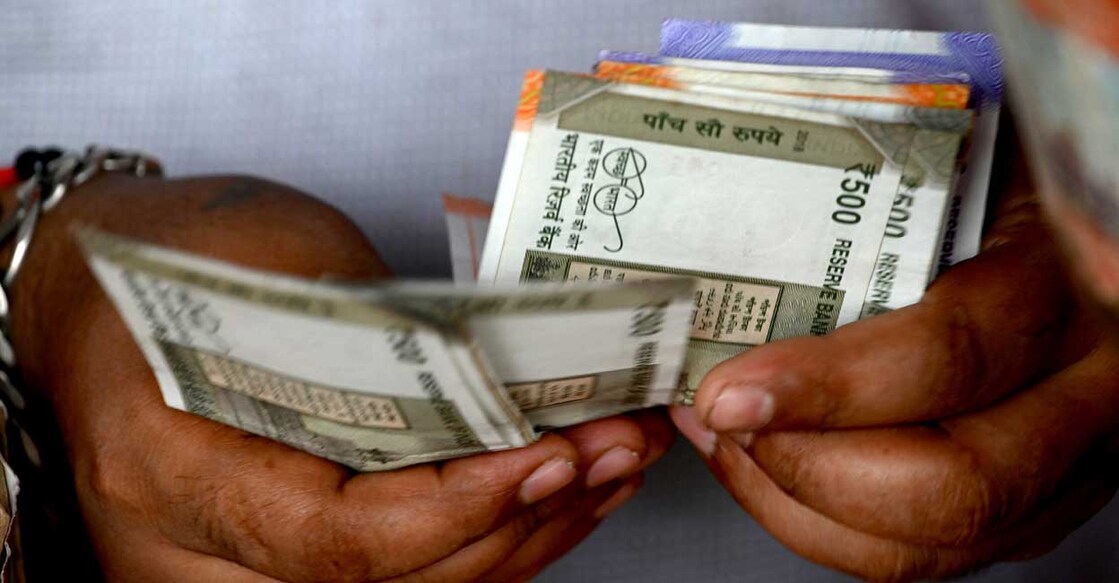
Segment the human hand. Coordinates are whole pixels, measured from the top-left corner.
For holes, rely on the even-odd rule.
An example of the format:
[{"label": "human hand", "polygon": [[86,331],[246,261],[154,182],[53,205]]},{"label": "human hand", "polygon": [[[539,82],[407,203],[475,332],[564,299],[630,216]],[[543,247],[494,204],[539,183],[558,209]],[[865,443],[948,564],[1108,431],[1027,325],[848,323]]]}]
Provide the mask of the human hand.
[{"label": "human hand", "polygon": [[663,454],[673,434],[662,414],[649,412],[598,421],[550,435],[531,447],[390,472],[362,474],[272,441],[165,406],[149,367],[116,312],[90,276],[69,236],[69,225],[77,222],[250,266],[300,275],[366,278],[387,276],[387,270],[355,227],[335,211],[289,189],[252,179],[203,179],[172,181],[105,176],[90,182],[44,220],[16,295],[16,349],[31,381],[51,396],[74,470],[79,503],[104,571],[113,581],[369,581],[520,580],[530,576],[582,540],[604,516],[634,494],[641,483],[640,470]]},{"label": "human hand", "polygon": [[[780,541],[810,560],[875,581],[955,576],[1000,560],[1032,558],[1049,550],[1111,500],[1119,478],[1119,344],[1093,308],[1077,303],[1031,188],[1020,179],[1008,191],[980,255],[939,278],[918,305],[844,327],[827,337],[794,339],[759,347],[726,362],[709,373],[698,390],[694,409],[674,409],[672,417],[737,501]],[[1024,177],[1025,167],[1012,169]]]}]

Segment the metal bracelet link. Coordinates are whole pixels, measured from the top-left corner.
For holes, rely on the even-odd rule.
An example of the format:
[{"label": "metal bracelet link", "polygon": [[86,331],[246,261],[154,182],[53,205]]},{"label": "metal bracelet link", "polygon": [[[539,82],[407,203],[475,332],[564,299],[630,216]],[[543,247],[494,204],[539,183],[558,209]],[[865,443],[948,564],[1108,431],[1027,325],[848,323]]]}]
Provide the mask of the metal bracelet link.
[{"label": "metal bracelet link", "polygon": [[162,175],[162,169],[158,160],[141,152],[116,150],[90,145],[84,153],[67,152],[37,167],[34,175],[26,178],[17,188],[17,207],[10,216],[0,222],[0,248],[14,240],[14,250],[7,266],[0,273],[0,365],[10,371],[17,361],[9,338],[11,313],[10,289],[25,262],[39,217],[57,207],[67,194],[102,172],[124,172],[135,176]]}]

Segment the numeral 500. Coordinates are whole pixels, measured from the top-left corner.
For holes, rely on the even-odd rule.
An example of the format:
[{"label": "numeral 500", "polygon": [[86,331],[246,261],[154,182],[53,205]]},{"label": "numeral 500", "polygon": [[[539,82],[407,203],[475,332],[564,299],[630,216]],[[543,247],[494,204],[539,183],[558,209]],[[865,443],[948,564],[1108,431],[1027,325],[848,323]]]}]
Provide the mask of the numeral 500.
[{"label": "numeral 500", "polygon": [[858,180],[848,177],[843,180],[840,185],[843,192],[837,197],[836,202],[839,208],[832,215],[833,221],[842,224],[852,225],[861,222],[861,215],[858,211],[866,205],[866,197],[869,193],[870,183],[864,180]]}]

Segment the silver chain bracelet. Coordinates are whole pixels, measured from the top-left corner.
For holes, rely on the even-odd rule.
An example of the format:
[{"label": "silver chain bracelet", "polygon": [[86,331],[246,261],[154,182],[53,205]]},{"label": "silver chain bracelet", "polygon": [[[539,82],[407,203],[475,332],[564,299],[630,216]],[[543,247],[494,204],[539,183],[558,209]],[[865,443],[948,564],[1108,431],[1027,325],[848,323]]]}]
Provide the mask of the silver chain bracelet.
[{"label": "silver chain bracelet", "polygon": [[14,250],[10,260],[0,279],[0,363],[6,371],[11,371],[17,363],[10,338],[11,324],[11,288],[25,262],[39,218],[43,213],[50,212],[72,191],[102,172],[123,172],[136,176],[159,176],[163,172],[158,160],[140,152],[114,150],[90,145],[84,153],[51,151],[38,152],[30,151],[20,157],[30,155],[32,167],[17,188],[17,207],[11,215],[0,223],[0,249],[14,240]]},{"label": "silver chain bracelet", "polygon": [[[69,475],[65,465],[59,430],[48,401],[43,395],[21,392],[22,381],[11,339],[11,292],[17,277],[24,267],[39,218],[54,209],[72,191],[102,172],[124,172],[135,176],[162,175],[158,160],[138,152],[126,152],[91,146],[83,153],[61,151],[57,149],[26,150],[17,157],[13,172],[17,180],[15,208],[0,220],[0,249],[13,242],[11,258],[0,274],[0,451],[5,508],[8,513],[8,531],[0,531],[0,583],[5,579],[11,557],[20,557],[20,534],[8,540],[10,529],[21,530],[19,519],[53,533],[82,532],[79,513],[69,494],[57,491],[57,477]],[[16,492],[22,510],[17,510]],[[42,456],[48,452],[50,461]]]}]

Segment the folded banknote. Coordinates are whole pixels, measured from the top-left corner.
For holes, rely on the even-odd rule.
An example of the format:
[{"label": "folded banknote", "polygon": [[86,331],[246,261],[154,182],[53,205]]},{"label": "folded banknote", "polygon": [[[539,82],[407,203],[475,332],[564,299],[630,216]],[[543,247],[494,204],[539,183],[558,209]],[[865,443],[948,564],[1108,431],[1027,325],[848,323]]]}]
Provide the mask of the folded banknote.
[{"label": "folded banknote", "polygon": [[86,229],[78,234],[91,269],[116,306],[152,368],[167,405],[273,439],[360,470],[381,470],[526,445],[536,440],[539,431],[673,401],[686,344],[692,282],[677,277],[650,285],[580,286],[464,290],[448,284],[404,283],[357,285],[302,279],[247,269]]}]

